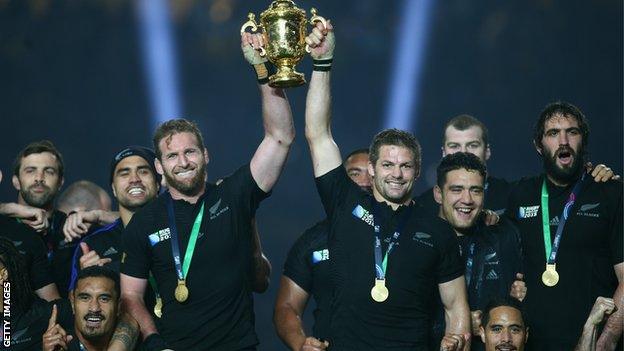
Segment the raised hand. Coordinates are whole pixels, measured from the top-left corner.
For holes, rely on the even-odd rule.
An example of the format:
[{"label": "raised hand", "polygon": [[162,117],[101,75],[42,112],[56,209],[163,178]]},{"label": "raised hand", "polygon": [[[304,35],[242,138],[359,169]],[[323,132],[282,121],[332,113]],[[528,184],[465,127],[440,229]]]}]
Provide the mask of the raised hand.
[{"label": "raised hand", "polygon": [[520,301],[523,301],[526,296],[527,290],[525,282],[523,280],[523,274],[521,273],[517,273],[516,275],[516,279],[512,285],[510,291],[510,295]]},{"label": "raised hand", "polygon": [[83,254],[80,258],[79,261],[80,270],[90,266],[102,266],[113,261],[109,258],[100,258],[97,252],[93,251],[89,248],[88,243],[82,242],[79,244]]},{"label": "raised hand", "polygon": [[333,31],[333,27],[330,20],[326,20],[327,26],[326,28],[322,22],[316,22],[315,26],[308,36],[306,36],[305,40],[310,49],[310,54],[314,60],[323,60],[332,59],[335,47],[335,37]]},{"label": "raised hand", "polygon": [[463,336],[458,334],[447,334],[442,339],[440,347],[440,351],[453,351],[462,350],[464,346],[465,341]]},{"label": "raised hand", "polygon": [[307,337],[305,341],[300,350],[301,351],[319,351],[326,350],[329,345],[330,344],[326,341],[321,341],[313,337]]},{"label": "raised hand", "polygon": [[42,337],[42,345],[43,351],[67,350],[69,343],[73,338],[73,336],[67,334],[65,330],[57,323],[57,319],[58,309],[55,303],[53,307],[51,316],[49,320],[48,328]]}]

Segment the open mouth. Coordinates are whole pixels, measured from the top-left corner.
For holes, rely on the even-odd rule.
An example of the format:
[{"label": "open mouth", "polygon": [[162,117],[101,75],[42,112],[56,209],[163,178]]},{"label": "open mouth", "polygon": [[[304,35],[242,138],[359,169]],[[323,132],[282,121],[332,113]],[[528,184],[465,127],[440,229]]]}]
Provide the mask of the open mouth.
[{"label": "open mouth", "polygon": [[188,170],[184,170],[175,172],[175,175],[180,178],[190,178],[194,176],[195,172],[195,170],[194,169],[190,169]]},{"label": "open mouth", "polygon": [[457,207],[454,209],[460,218],[464,218],[466,219],[470,218],[474,210],[474,208],[466,207]]},{"label": "open mouth", "polygon": [[567,165],[571,164],[573,160],[573,156],[571,151],[569,150],[564,150],[558,152],[557,154],[557,158],[562,165]]},{"label": "open mouth", "polygon": [[91,328],[95,328],[100,327],[102,323],[105,318],[101,315],[97,315],[91,314],[84,317],[84,318],[86,322],[86,326]]},{"label": "open mouth", "polygon": [[512,351],[517,350],[515,346],[511,345],[504,344],[506,345],[498,345],[494,348],[498,351]]},{"label": "open mouth", "polygon": [[142,187],[132,187],[128,190],[128,194],[132,196],[143,196],[145,193],[145,189]]}]

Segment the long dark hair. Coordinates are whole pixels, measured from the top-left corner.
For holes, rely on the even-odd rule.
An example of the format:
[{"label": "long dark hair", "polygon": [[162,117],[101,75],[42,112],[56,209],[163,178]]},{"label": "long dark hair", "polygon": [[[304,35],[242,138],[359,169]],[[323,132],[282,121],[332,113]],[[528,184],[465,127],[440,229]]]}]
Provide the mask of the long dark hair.
[{"label": "long dark hair", "polygon": [[4,237],[0,237],[0,262],[8,272],[8,278],[7,280],[10,284],[11,307],[15,307],[20,311],[25,312],[31,307],[33,300],[33,291],[29,280],[30,276],[26,270],[25,267],[23,255],[17,250],[11,241]]}]

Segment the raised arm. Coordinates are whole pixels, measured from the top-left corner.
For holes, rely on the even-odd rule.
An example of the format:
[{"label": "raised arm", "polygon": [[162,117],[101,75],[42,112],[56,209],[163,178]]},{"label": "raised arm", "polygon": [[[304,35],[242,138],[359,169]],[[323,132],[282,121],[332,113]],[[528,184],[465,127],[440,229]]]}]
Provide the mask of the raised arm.
[{"label": "raised arm", "polygon": [[331,105],[330,70],[317,70],[317,67],[327,67],[327,63],[317,65],[317,62],[331,62],[335,45],[335,40],[332,24],[328,20],[326,29],[321,23],[317,23],[315,28],[306,39],[306,43],[311,47],[311,55],[315,63],[315,68],[312,74],[307,95],[305,114],[305,133],[310,149],[313,164],[314,176],[319,177],[341,165],[342,161],[339,149],[335,142],[331,133]]},{"label": "raised arm", "polygon": [[[260,81],[259,75],[259,88],[261,93],[263,122],[265,134],[250,163],[251,173],[259,188],[266,192],[272,189],[280,175],[287,158],[290,147],[294,139],[295,131],[290,106],[284,90],[270,87],[265,80]],[[261,57],[257,49],[264,46],[264,37],[260,34],[243,33],[241,37],[241,46],[246,60],[253,66],[268,64],[265,58]]]},{"label": "raised arm", "polygon": [[596,350],[596,346],[597,330],[599,326],[605,319],[607,317],[613,313],[615,309],[615,304],[612,299],[603,297],[598,297],[586,321],[580,338],[577,345],[573,351],[592,351]]},{"label": "raised arm", "polygon": [[613,296],[613,300],[617,309],[610,315],[598,340],[596,350],[603,350],[612,351],[616,349],[619,339],[622,337],[624,325],[624,263],[618,263],[614,268],[619,284]]},{"label": "raised arm", "polygon": [[470,349],[471,332],[470,317],[470,312],[468,307],[465,280],[463,276],[455,279],[438,285],[441,299],[444,307],[446,326],[445,335],[450,337],[457,336],[463,337],[464,341],[463,348],[458,349],[466,351]]}]

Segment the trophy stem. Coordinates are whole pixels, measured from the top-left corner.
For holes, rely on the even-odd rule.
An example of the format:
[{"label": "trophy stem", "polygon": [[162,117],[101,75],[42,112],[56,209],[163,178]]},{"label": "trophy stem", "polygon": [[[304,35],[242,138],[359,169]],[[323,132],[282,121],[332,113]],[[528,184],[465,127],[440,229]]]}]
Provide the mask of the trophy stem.
[{"label": "trophy stem", "polygon": [[277,88],[284,88],[297,87],[302,85],[306,83],[305,79],[304,74],[295,71],[293,67],[287,66],[279,66],[276,74],[269,77],[269,86]]}]

